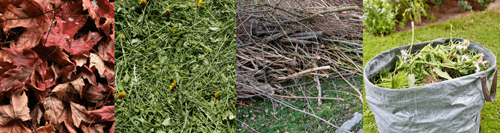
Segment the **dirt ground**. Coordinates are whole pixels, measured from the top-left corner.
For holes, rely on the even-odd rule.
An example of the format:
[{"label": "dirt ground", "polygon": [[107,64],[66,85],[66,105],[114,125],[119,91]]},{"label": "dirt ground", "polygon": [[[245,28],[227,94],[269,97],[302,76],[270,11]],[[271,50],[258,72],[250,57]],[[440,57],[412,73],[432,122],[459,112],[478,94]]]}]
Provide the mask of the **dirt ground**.
[{"label": "dirt ground", "polygon": [[[422,23],[414,25],[417,27],[420,27],[435,23],[444,22],[450,19],[464,17],[468,15],[468,14],[472,12],[470,10],[462,11],[460,7],[458,7],[457,1],[448,1],[443,4],[444,13],[439,13],[438,8],[435,8],[435,5],[431,5],[431,11],[426,13],[430,14],[434,14],[434,15],[436,19],[435,20],[431,20],[424,17],[422,17]],[[494,0],[493,2],[489,4],[487,8],[484,10],[500,10],[500,0]],[[402,28],[398,26],[396,28],[397,32],[400,32],[405,31],[411,29],[411,23],[407,23],[404,27],[405,28]],[[474,2],[475,3],[471,3],[472,9],[472,10],[476,12],[478,11],[482,11],[480,6],[479,4]]]}]

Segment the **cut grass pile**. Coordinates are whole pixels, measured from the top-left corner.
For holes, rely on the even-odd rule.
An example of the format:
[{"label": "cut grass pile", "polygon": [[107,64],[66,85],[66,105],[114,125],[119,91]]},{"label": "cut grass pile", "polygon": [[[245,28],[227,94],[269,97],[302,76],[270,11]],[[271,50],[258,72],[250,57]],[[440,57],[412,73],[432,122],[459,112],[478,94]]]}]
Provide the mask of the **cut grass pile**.
[{"label": "cut grass pile", "polygon": [[[277,102],[272,102],[268,99],[255,99],[243,101],[244,105],[239,105],[242,107],[238,107],[238,112],[237,119],[260,132],[309,132],[333,132],[337,129],[325,123],[309,115],[294,110],[282,105]],[[343,123],[353,117],[354,112],[362,113],[362,102],[354,95],[358,93],[343,80],[337,80],[327,79],[327,81],[322,81],[322,93],[323,97],[336,98],[343,98],[345,101],[329,100],[323,100],[323,105],[318,105],[317,99],[281,99],[281,100],[310,113],[312,113],[340,127]],[[297,87],[292,87],[287,90],[299,97],[317,97],[318,91],[314,83],[310,83],[302,86],[303,87],[312,89],[300,89]],[[350,83],[354,85],[358,88],[362,87],[362,77],[355,77]],[[249,128],[242,127],[238,127],[238,130],[245,132],[250,132]],[[359,123],[354,129],[353,131],[357,131],[362,128],[362,123]],[[314,81],[310,78],[304,78],[304,79]]]},{"label": "cut grass pile", "polygon": [[[493,53],[497,58],[497,62],[496,67],[500,66],[499,62],[500,60],[500,12],[488,11],[484,12],[470,14],[466,17],[450,20],[442,23],[438,23],[415,29],[415,38],[414,42],[417,43],[440,38],[450,38],[450,30],[453,37],[467,39],[478,43],[484,46],[493,52]],[[404,45],[411,44],[412,33],[410,29],[409,31],[397,33],[384,37],[378,37],[366,34],[364,34],[364,55],[363,59],[364,65],[376,55],[387,50]],[[481,132],[487,133],[491,133],[500,131],[500,127],[498,125],[498,121],[500,118],[500,103],[498,99],[500,96],[499,92],[496,94],[497,100],[493,102],[486,102],[480,116],[484,117],[481,121]],[[372,133],[378,131],[374,116],[369,107],[368,104],[363,104],[363,112],[364,132],[368,132]],[[451,29],[450,24],[453,25]],[[498,83],[496,87],[500,86]]]},{"label": "cut grass pile", "polygon": [[197,1],[174,0],[164,1],[148,1],[141,4],[138,0],[124,0],[116,2],[116,79],[116,93],[125,92],[126,96],[122,99],[116,99],[116,132],[154,132],[158,133],[167,132],[234,132],[236,128],[235,121],[228,118],[235,113],[236,96],[235,91],[235,51],[236,47],[235,38],[236,25],[235,0],[206,0],[202,4]]}]

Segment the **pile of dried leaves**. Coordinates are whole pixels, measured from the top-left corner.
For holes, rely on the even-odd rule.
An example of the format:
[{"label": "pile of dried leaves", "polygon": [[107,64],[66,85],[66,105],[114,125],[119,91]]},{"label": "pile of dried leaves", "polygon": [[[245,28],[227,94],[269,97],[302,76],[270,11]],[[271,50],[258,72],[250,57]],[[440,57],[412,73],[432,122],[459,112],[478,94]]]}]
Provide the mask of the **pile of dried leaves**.
[{"label": "pile of dried leaves", "polygon": [[109,1],[83,0],[68,0],[64,1],[58,0],[1,0],[0,5],[0,62],[0,132],[80,132],[114,132],[114,29],[114,3]]}]

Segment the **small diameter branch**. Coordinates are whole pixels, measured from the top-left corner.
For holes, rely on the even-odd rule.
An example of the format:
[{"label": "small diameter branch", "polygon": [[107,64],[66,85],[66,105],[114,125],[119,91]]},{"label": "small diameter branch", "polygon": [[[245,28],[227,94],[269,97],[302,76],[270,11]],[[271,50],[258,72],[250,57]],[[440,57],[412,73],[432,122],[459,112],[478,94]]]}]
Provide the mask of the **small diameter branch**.
[{"label": "small diameter branch", "polygon": [[301,21],[307,19],[312,19],[316,16],[320,14],[329,13],[335,12],[339,12],[349,10],[354,10],[360,8],[356,6],[352,6],[348,7],[345,7],[337,9],[329,10],[317,13],[313,15],[303,18],[297,21]]},{"label": "small diameter branch", "polygon": [[309,73],[313,71],[321,70],[325,70],[330,69],[330,66],[322,66],[324,67],[319,67],[306,70],[293,74],[292,77],[297,77],[304,74]]},{"label": "small diameter branch", "polygon": [[289,105],[284,103],[283,102],[272,97],[267,95],[261,95],[264,96],[279,103],[288,107],[292,109],[303,113],[314,117],[324,122],[329,125],[338,129],[344,131],[348,133],[352,133],[351,132],[343,129],[337,126],[322,118],[308,112],[301,110],[300,110]]},{"label": "small diameter branch", "polygon": [[287,98],[298,99],[303,99],[301,98],[306,99],[317,99],[332,100],[337,100],[344,101],[344,99],[340,98],[336,98],[320,97],[305,97],[289,96],[285,96],[272,94],[271,96],[275,96],[283,98]]}]

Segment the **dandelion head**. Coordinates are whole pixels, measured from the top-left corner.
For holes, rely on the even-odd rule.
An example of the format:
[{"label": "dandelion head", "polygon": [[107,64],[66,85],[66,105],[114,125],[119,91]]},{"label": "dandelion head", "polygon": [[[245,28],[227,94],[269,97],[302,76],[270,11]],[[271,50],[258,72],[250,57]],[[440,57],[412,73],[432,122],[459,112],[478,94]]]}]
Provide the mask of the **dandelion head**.
[{"label": "dandelion head", "polygon": [[120,34],[119,37],[123,39],[125,39],[126,38],[124,34]]},{"label": "dandelion head", "polygon": [[175,87],[172,85],[169,86],[169,91],[173,89]]},{"label": "dandelion head", "polygon": [[139,3],[139,5],[146,4],[148,2],[145,0],[141,0],[137,3]]},{"label": "dandelion head", "polygon": [[199,8],[203,6],[204,2],[201,0],[199,0],[197,6]]},{"label": "dandelion head", "polygon": [[207,52],[209,52],[213,50],[211,48],[207,48],[206,51]]},{"label": "dandelion head", "polygon": [[214,101],[215,106],[216,105],[218,104],[218,103],[216,99]]},{"label": "dandelion head", "polygon": [[222,91],[218,91],[213,95],[218,98],[220,96],[221,92]]},{"label": "dandelion head", "polygon": [[417,7],[421,5],[418,3],[415,4],[416,8]]},{"label": "dandelion head", "polygon": [[232,120],[236,117],[234,115],[230,115],[229,118],[231,120]]},{"label": "dandelion head", "polygon": [[172,31],[173,35],[174,34],[178,31],[177,28],[174,28]]},{"label": "dandelion head", "polygon": [[125,91],[121,91],[116,97],[119,99],[123,99],[126,95],[126,92]]},{"label": "dandelion head", "polygon": [[404,18],[405,14],[405,13],[403,13],[402,15]]},{"label": "dandelion head", "polygon": [[155,64],[151,66],[153,67],[151,68],[155,68],[156,70],[157,66]]},{"label": "dandelion head", "polygon": [[387,5],[383,4],[382,7],[385,7]]},{"label": "dandelion head", "polygon": [[187,5],[192,6],[196,4],[197,3],[190,3]]},{"label": "dandelion head", "polygon": [[170,9],[166,8],[168,9],[165,9],[164,13],[169,14],[170,13]]}]

